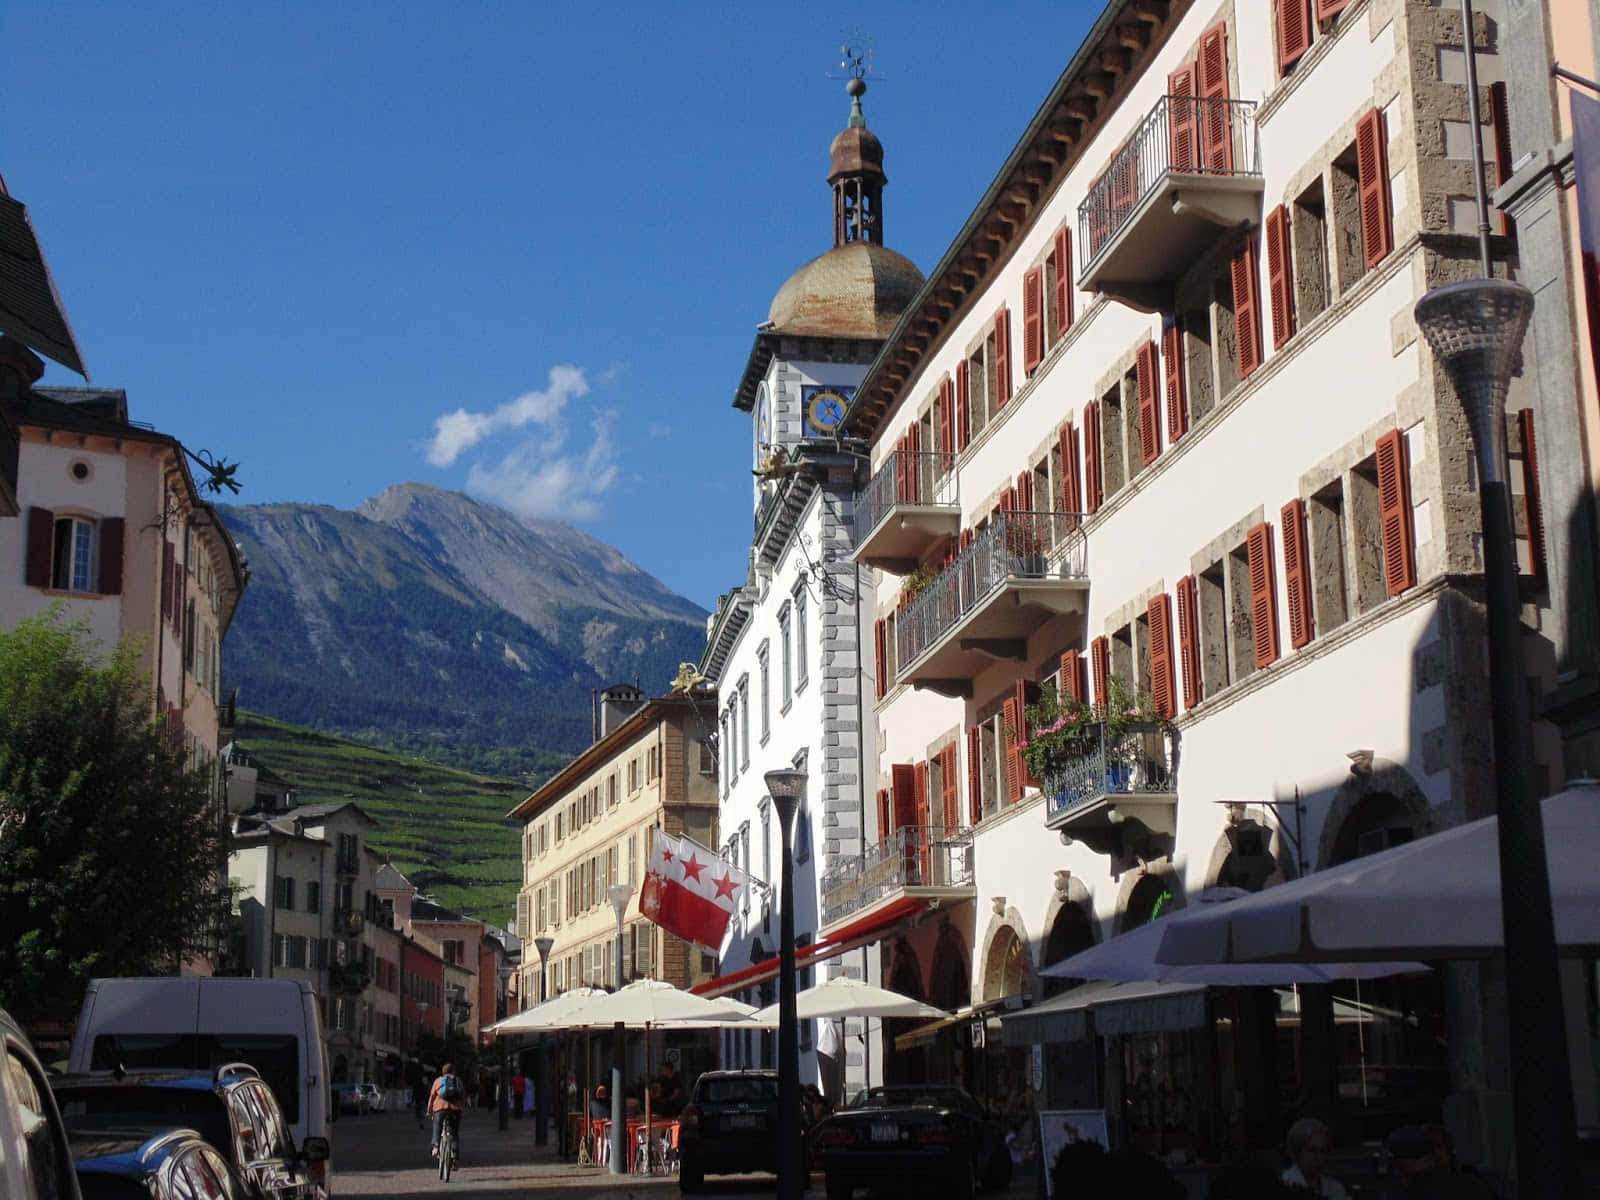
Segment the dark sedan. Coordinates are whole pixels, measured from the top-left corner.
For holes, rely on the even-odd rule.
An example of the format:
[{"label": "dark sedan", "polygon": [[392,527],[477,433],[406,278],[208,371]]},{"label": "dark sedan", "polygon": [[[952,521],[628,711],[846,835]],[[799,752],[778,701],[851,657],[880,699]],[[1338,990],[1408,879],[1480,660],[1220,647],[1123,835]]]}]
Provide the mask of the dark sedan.
[{"label": "dark sedan", "polygon": [[968,1200],[981,1188],[1004,1188],[1010,1181],[1011,1161],[1002,1126],[961,1088],[943,1085],[886,1085],[859,1092],[849,1105],[817,1125],[813,1141],[825,1174],[828,1200],[847,1200],[858,1186],[883,1189],[937,1185],[956,1200]]},{"label": "dark sedan", "polygon": [[[706,1174],[773,1172],[777,1170],[778,1080],[775,1070],[711,1070],[702,1074],[679,1118],[679,1189],[690,1193],[702,1187]],[[804,1155],[805,1126],[799,1131]]]}]

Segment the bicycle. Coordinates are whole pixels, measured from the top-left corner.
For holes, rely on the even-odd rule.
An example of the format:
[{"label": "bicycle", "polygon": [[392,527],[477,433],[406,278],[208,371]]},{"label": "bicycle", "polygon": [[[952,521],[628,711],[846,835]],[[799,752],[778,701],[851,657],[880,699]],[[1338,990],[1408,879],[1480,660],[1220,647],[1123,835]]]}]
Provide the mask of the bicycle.
[{"label": "bicycle", "polygon": [[441,1181],[448,1182],[457,1164],[457,1156],[455,1122],[459,1115],[451,1112],[446,1113],[441,1125],[438,1149],[438,1174]]}]

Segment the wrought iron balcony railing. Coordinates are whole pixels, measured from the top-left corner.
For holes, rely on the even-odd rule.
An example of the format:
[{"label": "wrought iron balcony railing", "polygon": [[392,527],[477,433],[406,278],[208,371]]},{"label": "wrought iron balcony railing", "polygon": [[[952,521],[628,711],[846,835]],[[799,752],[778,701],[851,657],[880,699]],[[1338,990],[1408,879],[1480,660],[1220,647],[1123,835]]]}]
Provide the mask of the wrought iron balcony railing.
[{"label": "wrought iron balcony railing", "polygon": [[928,585],[920,591],[898,617],[896,628],[896,669],[901,674],[1009,583],[1028,580],[1081,580],[1087,578],[1087,543],[1079,514],[1053,511],[1002,512]]},{"label": "wrought iron balcony railing", "polygon": [[890,455],[857,498],[855,507],[854,536],[858,547],[880,526],[886,516],[897,507],[959,507],[958,479],[953,469],[955,456],[947,452],[914,452],[897,450]]},{"label": "wrought iron balcony railing", "polygon": [[1076,813],[1100,801],[1121,796],[1136,797],[1177,793],[1177,734],[1169,727],[1154,721],[1140,721],[1113,731],[1101,722],[1086,727],[1082,752],[1065,758],[1058,767],[1045,773],[1042,790],[1046,798],[1046,824],[1058,829]]},{"label": "wrought iron balcony railing", "polygon": [[823,926],[830,925],[908,889],[960,892],[974,887],[974,863],[971,830],[944,831],[931,826],[903,826],[859,856],[844,861],[826,872],[821,881]]}]

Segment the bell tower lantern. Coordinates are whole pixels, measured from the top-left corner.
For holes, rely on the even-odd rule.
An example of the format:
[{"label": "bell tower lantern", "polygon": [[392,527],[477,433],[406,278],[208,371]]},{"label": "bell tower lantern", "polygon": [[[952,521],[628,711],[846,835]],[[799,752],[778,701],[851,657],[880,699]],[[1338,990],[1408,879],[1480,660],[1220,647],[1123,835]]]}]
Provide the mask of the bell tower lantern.
[{"label": "bell tower lantern", "polygon": [[887,181],[883,169],[883,148],[878,138],[867,128],[860,99],[866,90],[865,79],[853,76],[846,84],[846,93],[852,97],[851,113],[846,128],[834,138],[831,148],[831,166],[828,181],[833,191],[834,247],[859,242],[883,245],[882,210],[882,190]]}]

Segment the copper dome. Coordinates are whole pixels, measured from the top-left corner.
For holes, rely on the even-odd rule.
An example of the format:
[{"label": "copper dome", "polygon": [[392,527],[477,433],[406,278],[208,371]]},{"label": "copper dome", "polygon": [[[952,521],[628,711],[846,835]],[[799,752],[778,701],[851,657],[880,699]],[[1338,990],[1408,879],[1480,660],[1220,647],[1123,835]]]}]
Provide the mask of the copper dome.
[{"label": "copper dome", "polygon": [[922,273],[910,259],[877,243],[857,241],[833,248],[804,265],[781,286],[772,303],[766,328],[773,332],[817,337],[886,338],[925,281]]},{"label": "copper dome", "polygon": [[881,182],[888,182],[882,172],[884,148],[876,135],[863,126],[852,125],[841,131],[834,139],[830,148],[830,171],[828,179],[830,185],[843,175],[871,171],[881,177]]}]

